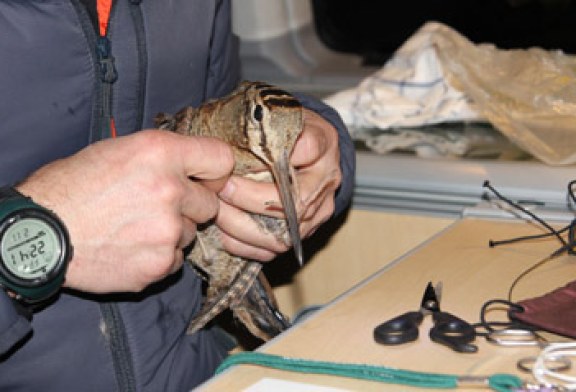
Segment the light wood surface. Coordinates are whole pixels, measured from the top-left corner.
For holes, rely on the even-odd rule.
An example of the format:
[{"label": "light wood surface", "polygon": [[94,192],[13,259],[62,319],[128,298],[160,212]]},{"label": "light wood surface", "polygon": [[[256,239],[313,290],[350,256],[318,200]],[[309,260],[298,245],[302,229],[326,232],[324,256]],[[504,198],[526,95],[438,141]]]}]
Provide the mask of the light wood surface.
[{"label": "light wood surface", "polygon": [[[489,299],[506,297],[509,286],[520,273],[559,247],[555,239],[532,242],[524,242],[496,248],[488,248],[488,239],[500,239],[542,232],[539,228],[526,223],[464,219],[452,225],[437,236],[334,301],[319,312],[262,347],[261,351],[292,357],[339,362],[372,364],[426,372],[435,372],[465,375],[485,375],[495,373],[510,373],[530,377],[517,371],[516,362],[519,358],[537,353],[536,348],[506,348],[494,346],[478,338],[479,352],[472,354],[457,353],[430,341],[427,332],[432,325],[430,317],[426,318],[420,328],[421,333],[418,341],[395,347],[379,345],[373,341],[372,330],[379,323],[410,310],[417,310],[425,285],[430,281],[443,283],[441,308],[471,322],[478,322],[481,305]],[[356,391],[407,391],[415,388],[343,378],[285,372],[243,364],[232,368],[200,387],[200,391],[240,391],[265,377],[299,381],[319,385],[336,387]],[[514,292],[513,300],[533,297],[546,293],[576,278],[576,262],[572,256],[564,255],[540,267],[521,281]]]},{"label": "light wood surface", "polygon": [[335,234],[331,236],[328,244],[307,261],[305,266],[297,273],[289,284],[276,287],[274,291],[282,312],[292,318],[296,313],[306,307],[326,303],[373,274],[380,269],[428,239],[454,222],[454,218],[446,217],[379,212],[353,209],[348,215],[344,223]]}]

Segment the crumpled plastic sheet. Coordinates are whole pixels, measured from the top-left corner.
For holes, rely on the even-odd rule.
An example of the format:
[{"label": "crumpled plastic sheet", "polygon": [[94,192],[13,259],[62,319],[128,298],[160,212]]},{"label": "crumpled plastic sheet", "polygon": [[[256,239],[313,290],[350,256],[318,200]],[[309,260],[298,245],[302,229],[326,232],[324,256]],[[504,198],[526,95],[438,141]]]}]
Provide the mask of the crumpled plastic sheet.
[{"label": "crumpled plastic sheet", "polygon": [[350,129],[353,137],[365,129],[396,129],[449,122],[476,122],[487,121],[518,147],[549,165],[564,165],[576,163],[576,56],[567,55],[560,51],[547,51],[539,48],[502,50],[491,44],[474,44],[448,26],[435,22],[428,22],[400,47],[391,59],[378,71],[364,80],[355,88],[343,91],[327,98],[326,102],[337,109]]},{"label": "crumpled plastic sheet", "polygon": [[418,127],[393,128],[386,130],[371,128],[356,129],[354,140],[363,143],[362,147],[366,147],[371,151],[380,154],[399,152],[410,152],[421,158],[451,157],[458,158],[517,160],[530,159],[529,155],[512,144],[489,124],[485,123],[443,123],[436,125],[429,125]]}]

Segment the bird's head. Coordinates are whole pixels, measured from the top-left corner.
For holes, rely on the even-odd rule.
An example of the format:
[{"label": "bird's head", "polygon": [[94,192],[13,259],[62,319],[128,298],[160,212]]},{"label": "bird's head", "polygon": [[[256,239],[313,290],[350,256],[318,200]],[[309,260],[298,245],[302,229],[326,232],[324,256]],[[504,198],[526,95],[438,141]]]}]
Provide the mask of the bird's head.
[{"label": "bird's head", "polygon": [[298,222],[294,199],[293,180],[291,176],[293,172],[289,162],[290,155],[303,128],[303,108],[300,102],[290,94],[276,87],[261,83],[249,83],[245,92],[246,103],[246,135],[250,151],[264,161],[270,168],[278,186],[282,204],[287,218],[290,235],[298,260],[302,264],[302,250],[298,227]]}]

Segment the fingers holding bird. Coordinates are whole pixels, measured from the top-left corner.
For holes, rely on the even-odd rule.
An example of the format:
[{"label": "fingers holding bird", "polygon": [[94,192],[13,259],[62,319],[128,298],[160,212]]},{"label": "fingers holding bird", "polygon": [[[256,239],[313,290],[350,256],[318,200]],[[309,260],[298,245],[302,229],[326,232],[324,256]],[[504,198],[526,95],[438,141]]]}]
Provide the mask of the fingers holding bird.
[{"label": "fingers holding bird", "polygon": [[[295,189],[295,205],[298,217],[301,238],[309,237],[319,226],[330,218],[334,210],[334,196],[341,182],[341,172],[339,166],[338,136],[334,127],[317,114],[310,111],[305,111],[305,127],[296,144],[289,163],[295,168],[294,172],[296,177],[292,179]],[[264,261],[287,249],[272,235],[263,233],[247,213],[251,213],[281,218],[285,218],[277,187],[273,183],[256,181],[252,179],[238,176],[232,176],[219,194],[222,200],[219,215],[216,222],[223,232],[225,247],[234,252],[241,252],[243,256],[251,255],[258,260]]]}]

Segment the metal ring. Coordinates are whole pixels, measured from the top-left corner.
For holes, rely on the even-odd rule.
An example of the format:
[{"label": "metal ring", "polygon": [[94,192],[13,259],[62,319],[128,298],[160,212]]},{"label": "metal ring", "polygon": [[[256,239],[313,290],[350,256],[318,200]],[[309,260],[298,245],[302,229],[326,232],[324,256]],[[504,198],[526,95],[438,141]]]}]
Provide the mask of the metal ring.
[{"label": "metal ring", "polygon": [[[545,365],[547,370],[555,372],[560,372],[568,370],[571,368],[571,360],[559,354],[558,356],[550,356],[545,358]],[[517,368],[522,371],[529,373],[531,373],[534,365],[537,359],[538,358],[534,356],[530,356],[518,360],[517,364]]]},{"label": "metal ring", "polygon": [[523,329],[505,329],[501,330],[496,330],[492,331],[486,336],[486,340],[491,343],[496,344],[502,346],[508,346],[512,347],[521,346],[538,346],[540,343],[535,333],[531,331]]}]

